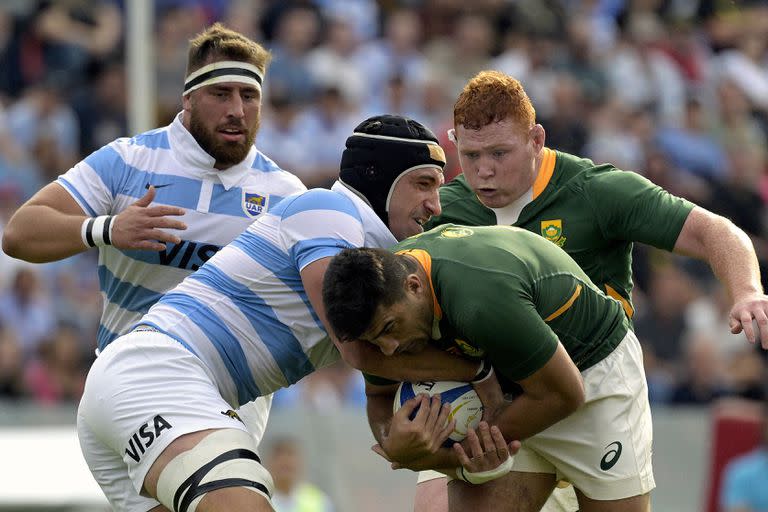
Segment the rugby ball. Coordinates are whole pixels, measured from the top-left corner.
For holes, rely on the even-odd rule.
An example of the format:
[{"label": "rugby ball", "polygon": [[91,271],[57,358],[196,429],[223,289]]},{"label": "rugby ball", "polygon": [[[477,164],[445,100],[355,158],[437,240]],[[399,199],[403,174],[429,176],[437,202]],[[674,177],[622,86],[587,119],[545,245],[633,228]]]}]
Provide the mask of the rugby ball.
[{"label": "rugby ball", "polygon": [[[397,411],[406,401],[420,394],[434,395],[439,394],[442,402],[450,404],[451,409],[449,419],[456,419],[454,430],[443,444],[448,447],[452,446],[454,442],[460,442],[466,437],[468,428],[476,428],[482,418],[483,410],[482,404],[472,385],[466,382],[448,381],[428,381],[419,383],[401,382],[396,393],[393,405],[393,412]],[[412,419],[418,411],[418,407],[412,415]]]}]

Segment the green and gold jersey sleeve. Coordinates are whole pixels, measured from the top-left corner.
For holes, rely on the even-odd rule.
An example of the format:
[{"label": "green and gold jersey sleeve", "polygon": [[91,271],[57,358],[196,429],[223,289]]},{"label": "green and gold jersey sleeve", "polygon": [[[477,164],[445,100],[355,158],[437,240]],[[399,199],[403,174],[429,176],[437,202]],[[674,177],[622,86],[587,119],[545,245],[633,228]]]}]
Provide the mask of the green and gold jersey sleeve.
[{"label": "green and gold jersey sleeve", "polygon": [[590,202],[598,210],[597,221],[606,239],[640,242],[665,250],[672,251],[688,215],[695,205],[689,201],[673,195],[639,174],[617,170],[594,175],[584,182],[584,190]]}]

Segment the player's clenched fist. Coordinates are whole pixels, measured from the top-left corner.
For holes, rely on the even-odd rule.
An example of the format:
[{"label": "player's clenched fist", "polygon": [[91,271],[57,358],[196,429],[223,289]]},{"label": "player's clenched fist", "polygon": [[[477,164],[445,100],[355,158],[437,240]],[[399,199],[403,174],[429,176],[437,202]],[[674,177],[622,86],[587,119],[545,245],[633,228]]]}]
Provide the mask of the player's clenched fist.
[{"label": "player's clenched fist", "polygon": [[146,194],[114,218],[111,236],[112,245],[121,249],[131,249],[161,251],[166,248],[165,243],[177,244],[181,242],[180,237],[164,230],[167,229],[184,230],[188,227],[184,222],[169,217],[180,216],[186,214],[183,208],[163,205],[149,206],[155,198],[156,190],[154,186],[150,186]]}]

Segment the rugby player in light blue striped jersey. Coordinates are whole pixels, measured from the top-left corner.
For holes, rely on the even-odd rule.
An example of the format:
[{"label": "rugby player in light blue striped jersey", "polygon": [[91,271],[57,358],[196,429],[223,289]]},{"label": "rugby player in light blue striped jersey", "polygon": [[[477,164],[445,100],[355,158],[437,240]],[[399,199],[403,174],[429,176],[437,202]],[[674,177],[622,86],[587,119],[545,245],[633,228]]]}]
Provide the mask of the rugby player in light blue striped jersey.
[{"label": "rugby player in light blue striped jersey", "polygon": [[[285,197],[307,189],[297,177],[281,169],[253,145],[260,121],[261,84],[270,56],[263,47],[240,34],[217,24],[202,32],[190,42],[187,77],[183,94],[183,109],[169,125],[133,137],[116,139],[90,155],[43,189],[18,210],[3,231],[3,251],[14,257],[33,262],[56,261],[95,247],[99,251],[98,270],[103,306],[97,341],[99,351],[130,330],[163,294],[174,287]],[[272,396],[266,396],[246,405],[239,413],[257,442],[262,437]],[[147,510],[156,504],[144,498],[133,508]]]},{"label": "rugby player in light blue striped jersey", "polygon": [[[330,189],[314,189],[286,198],[259,218],[242,234],[164,296],[141,318],[135,329],[107,347],[92,367],[78,413],[78,433],[87,463],[116,510],[144,511],[159,503],[176,512],[234,510],[271,511],[272,478],[259,462],[256,445],[235,411],[243,404],[296,382],[316,369],[337,362],[341,355],[324,328],[321,294],[322,279],[329,260],[346,247],[384,247],[423,231],[422,225],[440,210],[438,191],[446,158],[433,133],[415,121],[397,116],[377,116],[361,123],[347,141],[340,168],[339,181]],[[477,364],[434,349],[434,358],[411,355],[387,358],[377,356],[361,366],[369,373],[410,380],[428,377],[469,381],[477,374]],[[424,406],[434,414],[433,431],[435,438],[444,434],[448,411],[437,399]]]}]

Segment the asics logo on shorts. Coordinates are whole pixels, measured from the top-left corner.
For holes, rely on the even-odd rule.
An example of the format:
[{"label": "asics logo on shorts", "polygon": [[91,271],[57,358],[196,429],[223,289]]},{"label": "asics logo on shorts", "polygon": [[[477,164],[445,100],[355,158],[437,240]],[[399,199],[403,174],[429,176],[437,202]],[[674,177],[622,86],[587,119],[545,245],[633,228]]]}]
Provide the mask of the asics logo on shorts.
[{"label": "asics logo on shorts", "polygon": [[611,448],[611,449],[607,451],[601,459],[600,464],[600,468],[605,471],[611,469],[618,461],[620,457],[622,450],[622,446],[621,442],[615,441],[606,446],[606,449]]},{"label": "asics logo on shorts", "polygon": [[159,437],[163,431],[171,429],[172,425],[168,422],[160,415],[156,415],[152,420],[145,423],[129,438],[128,447],[124,452],[138,463],[145,452],[153,443],[155,439]]}]

